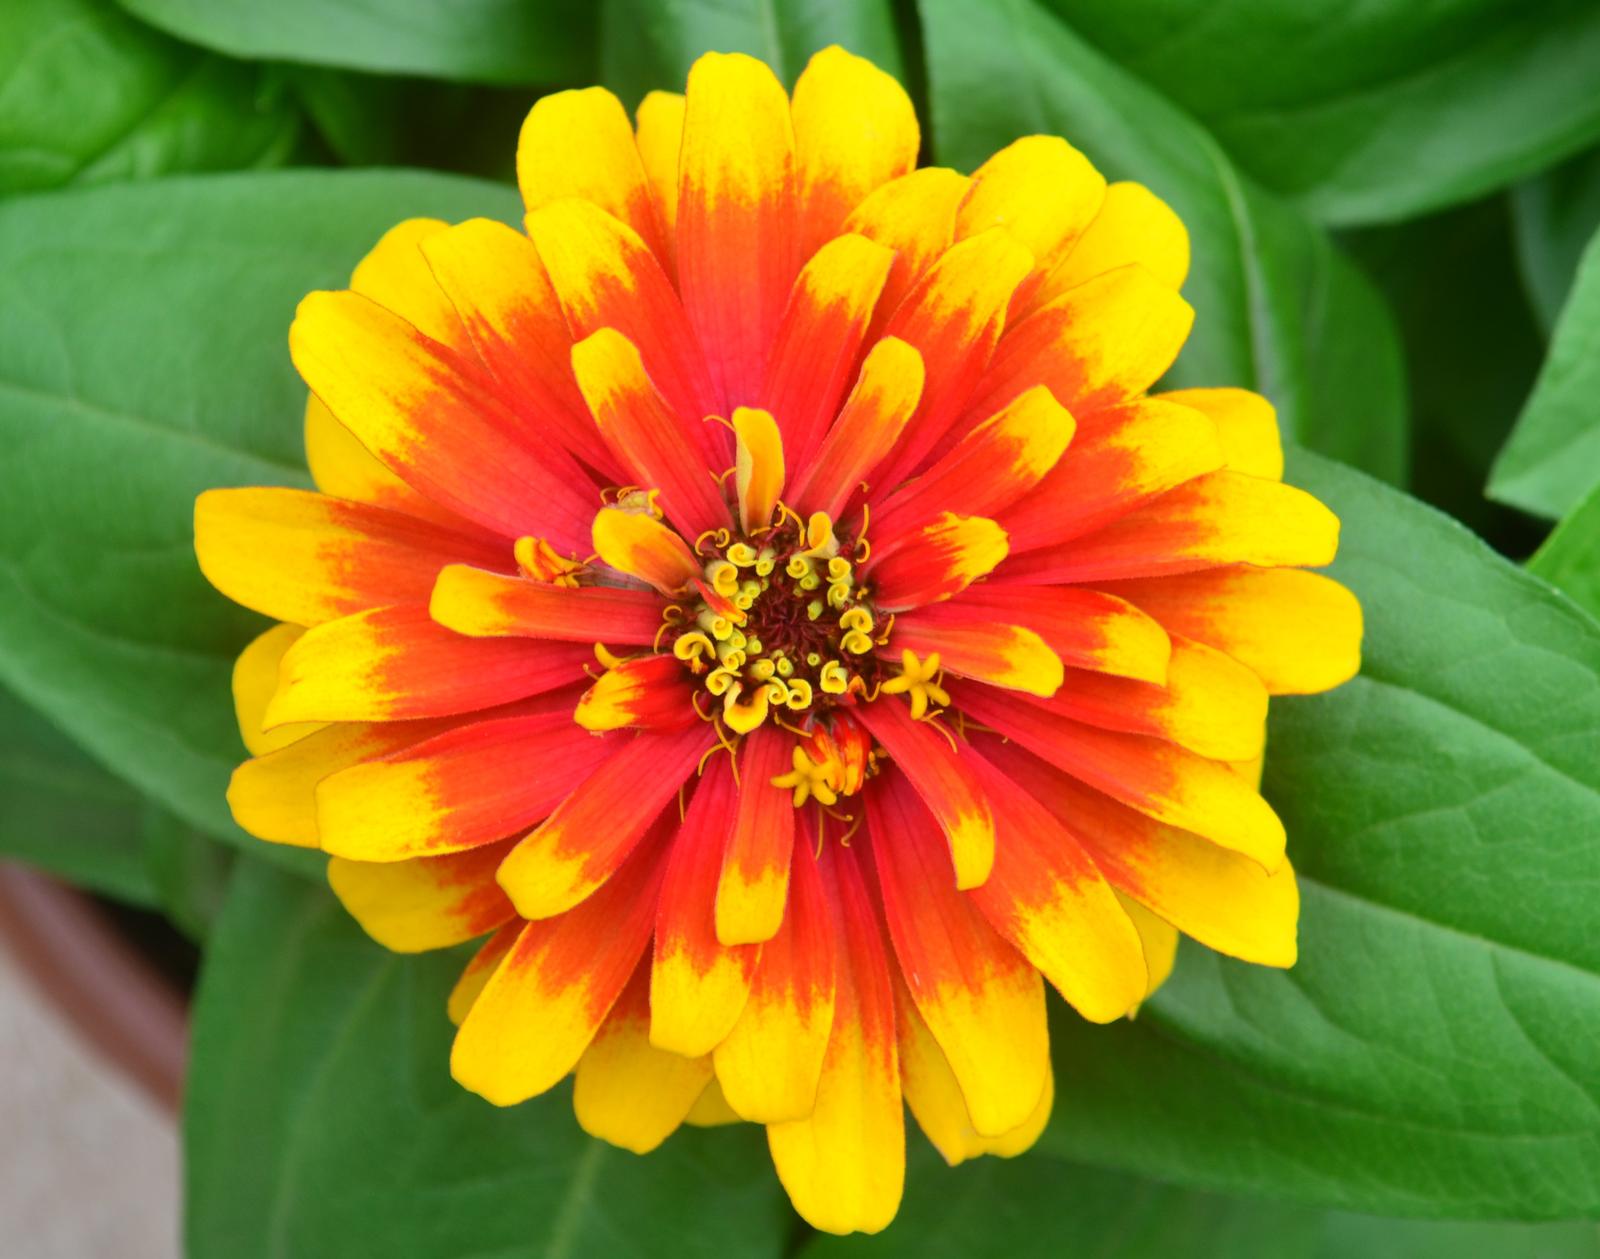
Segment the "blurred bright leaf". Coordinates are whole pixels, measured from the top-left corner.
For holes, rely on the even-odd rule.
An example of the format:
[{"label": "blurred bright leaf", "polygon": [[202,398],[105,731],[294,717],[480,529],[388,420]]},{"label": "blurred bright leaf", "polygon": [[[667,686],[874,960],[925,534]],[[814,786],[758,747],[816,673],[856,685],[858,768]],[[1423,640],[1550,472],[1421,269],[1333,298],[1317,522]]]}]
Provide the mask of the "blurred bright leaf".
[{"label": "blurred bright leaf", "polygon": [[279,70],[231,61],[179,43],[131,19],[108,0],[7,0],[0,49],[0,194],[60,186],[147,178],[170,173],[273,166],[286,162],[300,132],[301,120]]},{"label": "blurred bright leaf", "polygon": [[1064,1017],[1055,1036],[1060,1101],[1045,1143],[1056,1152],[1210,1188],[1295,1198],[1375,1213],[1563,1219],[1600,1210],[1600,939],[1591,928],[1600,887],[1595,825],[1600,792],[1600,623],[1440,515],[1350,471],[1297,452],[1288,477],[1324,499],[1343,519],[1342,551],[1333,571],[1363,599],[1368,628],[1362,677],[1324,697],[1275,700],[1264,790],[1284,819],[1304,892],[1299,963],[1287,973],[1247,966],[1194,947],[1183,950],[1175,976],[1132,1022],[1101,1029]]},{"label": "blurred bright leaf", "polygon": [[1575,507],[1588,491],[1600,483],[1600,234],[1598,230],[1584,252],[1573,287],[1554,331],[1548,355],[1532,393],[1492,470],[1488,492],[1496,499],[1546,518],[1559,518]]},{"label": "blurred bright leaf", "polygon": [[1327,221],[1348,224],[1405,218],[1469,199],[1533,173],[1589,144],[1600,132],[1600,7],[1588,0],[1444,0],[1429,4],[1390,0],[1353,5],[1344,0],[1215,0],[1200,7],[1186,0],[1047,0],[1077,31],[1203,120],[1242,167]]},{"label": "blurred bright leaf", "polygon": [[1561,522],[1528,563],[1528,568],[1560,589],[1593,614],[1600,618],[1600,484]]},{"label": "blurred bright leaf", "polygon": [[284,172],[170,180],[24,199],[0,207],[0,429],[0,607],[0,678],[100,761],[196,826],[303,869],[310,855],[249,840],[230,820],[223,795],[231,767],[244,756],[233,722],[229,684],[232,656],[263,623],[210,590],[196,568],[191,543],[193,497],[211,485],[306,484],[300,438],[305,394],[288,360],[286,334],[296,303],[309,290],[345,284],[351,268],[385,229],[409,214],[518,216],[521,207],[513,190],[475,181],[411,172]]},{"label": "blurred bright leaf", "polygon": [[455,1084],[447,1070],[451,1029],[444,1013],[445,996],[463,959],[459,954],[404,959],[387,953],[364,936],[327,891],[245,861],[208,950],[198,998],[186,1113],[188,1245],[196,1256],[337,1256],[341,1259],[442,1259],[671,1254],[702,1259],[777,1259],[793,1221],[757,1128],[682,1131],[646,1159],[589,1138],[576,1126],[567,1090],[501,1111]]},{"label": "blurred bright leaf", "polygon": [[1545,330],[1553,329],[1574,281],[1585,246],[1600,227],[1600,149],[1594,149],[1519,186],[1513,192],[1517,245],[1524,281]]},{"label": "blurred bright leaf", "polygon": [[743,52],[766,61],[790,85],[813,53],[836,42],[899,77],[904,73],[891,0],[654,0],[599,0],[601,78],[631,110],[650,89],[683,92],[689,66],[705,51]]},{"label": "blurred bright leaf", "polygon": [[1233,384],[1258,389],[1276,404],[1284,432],[1311,447],[1395,482],[1403,478],[1407,455],[1404,387],[1399,347],[1391,317],[1368,282],[1331,244],[1325,231],[1236,172],[1211,136],[1178,109],[1103,57],[1031,0],[921,0],[929,67],[934,149],[938,161],[969,170],[1014,138],[1034,131],[1062,135],[1083,150],[1111,178],[1137,180],[1171,203],[1190,229],[1194,262],[1183,292],[1197,310],[1195,329],[1169,383],[1186,386]]},{"label": "blurred bright leaf", "polygon": [[593,4],[586,0],[449,0],[269,0],[118,0],[127,10],[187,41],[239,57],[273,59],[478,82],[528,84],[585,82],[593,77]]}]

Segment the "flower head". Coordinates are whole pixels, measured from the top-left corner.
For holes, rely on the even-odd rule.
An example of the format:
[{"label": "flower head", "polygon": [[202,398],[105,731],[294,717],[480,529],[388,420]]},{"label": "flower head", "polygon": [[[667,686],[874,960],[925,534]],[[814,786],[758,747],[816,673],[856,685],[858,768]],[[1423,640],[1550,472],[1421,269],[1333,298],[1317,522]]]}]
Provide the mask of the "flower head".
[{"label": "flower head", "polygon": [[802,1215],[829,1231],[881,1229],[897,1210],[904,1165],[903,1101],[947,1160],[1024,1150],[1046,1123],[1052,1098],[1043,980],[1095,1022],[1129,1015],[1169,970],[1179,930],[1234,956],[1281,967],[1294,961],[1297,896],[1280,823],[1256,790],[1269,694],[1325,690],[1356,670],[1361,614],[1342,586],[1300,569],[1332,560],[1338,523],[1318,501],[1284,484],[1272,408],[1236,388],[1148,394],[1188,335],[1187,236],[1172,212],[1138,184],[1108,184],[1066,141],[1028,136],[973,173],[914,168],[920,139],[912,107],[894,80],[836,47],[815,56],[790,97],[759,61],[712,53],[693,67],[686,96],[651,94],[633,125],[605,91],[563,92],[537,102],[517,154],[527,234],[490,221],[402,223],[381,240],[344,291],[307,296],[290,331],[293,359],[312,391],[305,431],[317,491],[212,490],[197,504],[197,554],[219,590],[279,621],[240,656],[234,686],[249,759],[229,788],[236,818],[262,839],[326,849],[333,889],[377,941],[406,952],[487,937],[452,995],[455,1078],[498,1105],[519,1102],[576,1073],[575,1111],[591,1133],[644,1152],[685,1121],[765,1123],[777,1172]]}]

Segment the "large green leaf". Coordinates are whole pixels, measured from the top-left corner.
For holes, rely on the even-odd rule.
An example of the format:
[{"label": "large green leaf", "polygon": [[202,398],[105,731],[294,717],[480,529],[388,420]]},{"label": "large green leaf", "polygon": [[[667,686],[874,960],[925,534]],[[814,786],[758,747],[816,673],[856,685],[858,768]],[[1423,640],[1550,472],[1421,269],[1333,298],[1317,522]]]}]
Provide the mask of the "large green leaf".
[{"label": "large green leaf", "polygon": [[1198,312],[1194,334],[1172,375],[1174,385],[1238,385],[1259,389],[1277,405],[1285,431],[1311,447],[1391,480],[1403,478],[1407,449],[1402,363],[1392,320],[1370,285],[1307,218],[1237,173],[1214,140],[1181,111],[1117,67],[1030,0],[921,0],[929,66],[935,152],[941,162],[969,169],[1016,136],[1039,131],[1063,135],[1080,147],[1111,177],[1138,179],[1171,203],[1187,224],[1193,240],[1194,264],[1184,292]]},{"label": "large green leaf", "polygon": [[234,62],[179,43],[132,20],[108,0],[7,0],[0,50],[0,194],[75,184],[102,183],[182,172],[272,166],[286,161],[300,131],[300,118],[277,70]]},{"label": "large green leaf", "polygon": [[639,0],[600,0],[600,57],[602,80],[632,108],[651,89],[682,91],[690,64],[705,51],[744,52],[768,62],[786,83],[792,83],[813,53],[836,42],[898,76],[904,73],[891,0]]},{"label": "large green leaf", "polygon": [[1513,193],[1517,247],[1524,282],[1545,331],[1553,329],[1573,283],[1584,248],[1600,226],[1600,149],[1594,149],[1517,187]]},{"label": "large green leaf", "polygon": [[244,755],[231,719],[231,657],[263,623],[208,589],[194,562],[191,537],[193,497],[212,485],[305,484],[300,435],[305,393],[287,358],[286,333],[297,300],[310,289],[338,286],[381,231],[408,214],[516,216],[516,195],[500,186],[419,173],[285,172],[177,179],[20,199],[0,209],[0,483],[0,679],[110,768],[198,827],[288,860],[306,855],[249,841],[233,824],[222,799],[230,767]]},{"label": "large green leaf", "polygon": [[187,41],[243,58],[273,58],[307,63],[480,82],[519,84],[581,82],[591,77],[593,65],[593,4],[584,0],[290,0],[118,0],[129,11]]},{"label": "large green leaf", "polygon": [[500,1111],[454,1084],[448,1073],[449,1028],[443,1004],[460,957],[394,958],[365,938],[328,893],[258,865],[243,864],[208,952],[199,991],[186,1113],[188,1241],[193,1258],[428,1259],[673,1255],[741,1259],[780,1255],[792,1219],[756,1129],[681,1132],[645,1160],[585,1137],[573,1118],[567,1091]]},{"label": "large green leaf", "polygon": [[1290,1197],[1376,1213],[1547,1218],[1600,1214],[1600,940],[1592,928],[1600,891],[1600,625],[1537,578],[1500,559],[1454,522],[1349,470],[1297,453],[1289,479],[1312,490],[1340,514],[1345,530],[1335,573],[1363,599],[1368,628],[1362,676],[1327,696],[1274,701],[1264,789],[1284,819],[1303,888],[1300,963],[1288,973],[1247,966],[1187,948],[1173,978],[1132,1023],[1098,1029],[1064,1018],[1055,1038],[1061,1097],[1046,1143],[1052,1150],[1206,1187]]},{"label": "large green leaf", "polygon": [[1556,1259],[1600,1259],[1600,1230],[1587,1223],[1536,1224],[1394,1220],[1321,1211],[1310,1207],[1208,1194],[1037,1155],[1006,1161],[987,1160],[950,1169],[913,1155],[905,1201],[894,1225],[878,1238],[816,1237],[801,1250],[801,1259],[956,1259],[994,1255],[1014,1259],[1053,1259],[1070,1254],[1102,1259]]},{"label": "large green leaf", "polygon": [[1543,517],[1559,518],[1576,506],[1586,493],[1600,483],[1600,233],[1596,231],[1585,250],[1573,287],[1556,326],[1548,355],[1533,392],[1492,470],[1488,491],[1496,499]]},{"label": "large green leaf", "polygon": [[1529,569],[1567,594],[1594,615],[1600,618],[1600,485],[1562,521],[1528,562]]},{"label": "large green leaf", "polygon": [[1600,94],[1594,86],[1600,59],[1600,9],[1589,0],[1449,0],[1428,4],[1389,0],[1353,5],[1343,0],[1216,0],[1199,8],[1187,0],[1048,0],[1079,32],[1201,118],[1244,168],[1329,222],[1366,223],[1412,216],[1468,199],[1527,176],[1583,147],[1600,133]]}]

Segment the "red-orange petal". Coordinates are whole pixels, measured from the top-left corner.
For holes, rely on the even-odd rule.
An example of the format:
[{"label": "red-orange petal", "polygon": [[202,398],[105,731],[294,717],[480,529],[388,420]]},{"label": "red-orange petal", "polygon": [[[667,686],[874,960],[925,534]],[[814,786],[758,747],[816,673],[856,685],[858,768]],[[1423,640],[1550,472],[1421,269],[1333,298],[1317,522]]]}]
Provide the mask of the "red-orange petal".
[{"label": "red-orange petal", "polygon": [[581,697],[573,713],[573,719],[587,730],[599,732],[626,728],[668,730],[683,727],[700,720],[693,705],[696,691],[683,664],[671,655],[641,655],[620,662],[607,669]]},{"label": "red-orange petal", "polygon": [[601,587],[567,588],[548,583],[459,564],[439,570],[428,609],[436,622],[458,633],[476,637],[513,636],[591,643],[596,641],[630,645],[651,645],[661,629],[661,597],[650,591]]},{"label": "red-orange petal", "polygon": [[948,599],[995,570],[1008,554],[1008,541],[1004,530],[989,518],[946,514],[919,529],[892,539],[892,544],[873,552],[866,570],[875,591],[874,604],[885,611],[899,611]]},{"label": "red-orange petal", "polygon": [[1005,689],[1046,697],[1055,694],[1065,678],[1062,660],[1039,633],[1020,624],[1005,623],[976,610],[937,604],[898,615],[893,626],[892,647],[883,653],[895,659],[904,648],[924,657],[937,652],[943,667],[953,673]]},{"label": "red-orange petal", "polygon": [[771,939],[781,928],[787,896],[795,827],[795,811],[787,794],[769,786],[773,777],[790,772],[792,736],[766,723],[744,738],[737,756],[741,787],[725,849],[715,903],[715,934],[724,945],[758,943]]}]

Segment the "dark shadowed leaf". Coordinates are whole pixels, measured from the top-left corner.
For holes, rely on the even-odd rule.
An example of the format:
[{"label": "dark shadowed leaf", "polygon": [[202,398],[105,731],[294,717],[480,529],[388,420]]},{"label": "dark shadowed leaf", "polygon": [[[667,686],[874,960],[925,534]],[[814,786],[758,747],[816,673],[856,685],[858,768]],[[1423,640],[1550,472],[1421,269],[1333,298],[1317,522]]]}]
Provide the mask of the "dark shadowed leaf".
[{"label": "dark shadowed leaf", "polygon": [[1600,150],[1595,148],[1513,189],[1517,249],[1524,282],[1545,331],[1552,330],[1573,284],[1585,245],[1600,227]]}]

